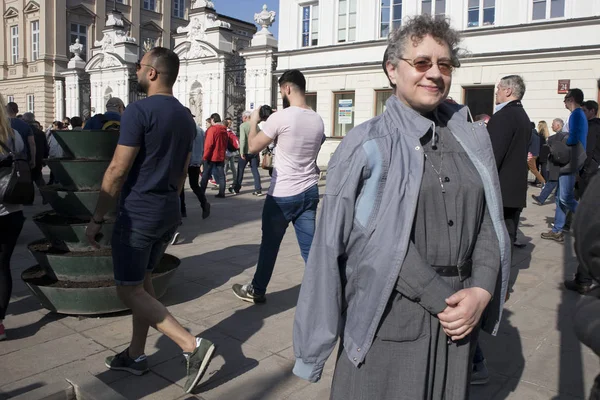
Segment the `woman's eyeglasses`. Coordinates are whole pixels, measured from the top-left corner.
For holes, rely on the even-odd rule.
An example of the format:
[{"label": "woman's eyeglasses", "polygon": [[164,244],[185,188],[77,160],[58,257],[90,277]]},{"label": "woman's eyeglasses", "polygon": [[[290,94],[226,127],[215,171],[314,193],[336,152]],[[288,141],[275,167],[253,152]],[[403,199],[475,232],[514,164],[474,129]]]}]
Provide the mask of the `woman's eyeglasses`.
[{"label": "woman's eyeglasses", "polygon": [[[418,72],[423,73],[431,69],[434,64],[429,58],[420,57],[413,60],[403,58],[399,58],[406,62],[418,71]],[[449,60],[441,60],[436,63],[441,73],[448,76],[451,75],[455,68],[455,65]]]}]

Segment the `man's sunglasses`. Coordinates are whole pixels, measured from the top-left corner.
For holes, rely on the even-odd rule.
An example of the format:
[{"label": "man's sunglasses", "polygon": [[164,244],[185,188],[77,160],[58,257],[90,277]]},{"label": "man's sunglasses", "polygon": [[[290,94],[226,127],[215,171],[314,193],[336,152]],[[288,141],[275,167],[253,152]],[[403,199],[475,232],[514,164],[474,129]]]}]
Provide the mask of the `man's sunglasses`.
[{"label": "man's sunglasses", "polygon": [[147,64],[142,63],[139,61],[135,63],[136,68],[136,72],[137,71],[141,70],[142,66],[146,66],[155,70],[157,74],[161,74],[160,73],[154,66]]}]

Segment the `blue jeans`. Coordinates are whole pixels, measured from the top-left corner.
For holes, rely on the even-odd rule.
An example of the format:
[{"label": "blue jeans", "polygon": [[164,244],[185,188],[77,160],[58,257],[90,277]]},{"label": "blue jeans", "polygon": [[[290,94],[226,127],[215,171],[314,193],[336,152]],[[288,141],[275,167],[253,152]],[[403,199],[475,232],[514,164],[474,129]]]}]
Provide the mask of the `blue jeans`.
[{"label": "blue jeans", "polygon": [[202,176],[200,187],[200,194],[199,198],[203,209],[207,201],[206,197],[205,195],[209,179],[214,174],[215,179],[219,186],[219,190],[218,194],[224,197],[225,193],[225,181],[224,166],[224,162],[216,162],[204,161],[204,170]]},{"label": "blue jeans", "polygon": [[239,192],[242,186],[242,184],[245,168],[248,163],[250,164],[252,175],[253,175],[255,191],[262,191],[260,176],[258,169],[259,161],[258,155],[252,154],[247,154],[243,156],[246,159],[239,158],[238,165],[237,182],[235,183],[234,190],[237,192]]},{"label": "blue jeans", "polygon": [[314,185],[303,193],[288,197],[275,197],[268,195],[263,208],[262,221],[262,238],[257,267],[252,284],[255,293],[260,295],[265,293],[273,272],[282,239],[290,222],[294,224],[295,231],[303,259],[307,261],[314,234],[316,214],[319,198],[318,186]]},{"label": "blue jeans", "polygon": [[553,230],[554,233],[562,232],[566,221],[568,210],[575,214],[578,203],[575,197],[574,190],[576,179],[576,174],[564,174],[559,177],[557,190],[555,220]]},{"label": "blue jeans", "polygon": [[558,181],[549,181],[547,180],[545,185],[543,187],[538,197],[539,201],[543,204],[552,193],[554,190],[558,185]]}]

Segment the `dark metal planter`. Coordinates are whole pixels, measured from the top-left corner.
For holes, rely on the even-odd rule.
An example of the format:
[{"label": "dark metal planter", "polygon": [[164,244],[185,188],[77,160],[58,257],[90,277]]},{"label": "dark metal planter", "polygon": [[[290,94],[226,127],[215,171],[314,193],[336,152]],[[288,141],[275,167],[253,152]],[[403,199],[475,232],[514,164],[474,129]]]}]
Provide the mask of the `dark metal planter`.
[{"label": "dark metal planter", "polygon": [[47,159],[47,165],[51,170],[55,178],[61,185],[63,190],[100,190],[104,174],[110,163],[110,160],[80,160],[58,159]]},{"label": "dark metal planter", "polygon": [[[39,188],[44,198],[48,201],[54,210],[59,214],[71,217],[90,219],[95,209],[100,191],[67,191],[51,186]],[[114,217],[114,209],[106,216],[109,217]]]},{"label": "dark metal planter", "polygon": [[[86,227],[90,218],[80,220],[61,216],[52,211],[48,211],[34,216],[33,220],[48,241],[50,241],[55,248],[65,251],[89,251],[94,249],[88,241],[85,232]],[[103,247],[110,246],[114,226],[114,222],[105,222],[99,235],[96,240]]]},{"label": "dark metal planter", "polygon": [[[21,277],[32,292],[39,300],[43,307],[56,313],[74,315],[95,315],[113,313],[128,309],[118,298],[116,291],[116,286],[110,286],[95,288],[74,288],[49,286],[58,283],[46,274],[38,265],[24,271]],[[153,275],[153,285],[158,299],[165,294],[169,284],[180,263],[179,259],[171,255],[165,254]]]},{"label": "dark metal planter", "polygon": [[70,158],[87,159],[111,160],[118,142],[119,132],[115,131],[68,131],[55,131],[54,134],[57,141],[66,153],[66,157]]},{"label": "dark metal planter", "polygon": [[[48,275],[56,280],[76,282],[91,282],[105,280],[109,280],[113,278],[113,268],[112,257],[110,249],[103,249],[98,251],[82,252],[75,252],[61,251],[50,247],[48,242],[44,239],[32,242],[28,245],[28,249],[42,268],[46,269]],[[35,246],[47,246],[51,248],[47,251],[39,251],[32,248]],[[100,252],[102,254],[93,254]]]}]

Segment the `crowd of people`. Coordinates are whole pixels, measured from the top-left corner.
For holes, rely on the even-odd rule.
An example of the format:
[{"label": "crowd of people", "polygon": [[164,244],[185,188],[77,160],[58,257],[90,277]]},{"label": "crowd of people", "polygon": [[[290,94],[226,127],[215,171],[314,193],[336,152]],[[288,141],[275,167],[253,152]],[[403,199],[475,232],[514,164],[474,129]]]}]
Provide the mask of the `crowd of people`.
[{"label": "crowd of people", "polygon": [[[108,368],[140,375],[149,370],[145,347],[149,326],[158,330],[180,346],[187,363],[186,392],[190,393],[203,377],[217,345],[184,329],[154,295],[150,274],[169,244],[176,241],[178,227],[186,213],[184,189],[186,177],[201,206],[203,220],[210,216],[211,206],[205,193],[210,182],[218,188],[216,199],[241,192],[245,166],[250,164],[254,180],[254,195],[263,196],[259,170],[260,153],[276,151],[276,161],[262,213],[262,237],[253,281],[237,283],[232,286],[234,296],[249,303],[264,303],[282,239],[291,222],[306,266],[296,309],[293,332],[296,375],[315,383],[321,378],[325,362],[341,338],[330,399],[359,400],[384,399],[468,399],[469,385],[489,382],[485,358],[477,340],[483,332],[496,336],[509,290],[509,275],[521,212],[527,204],[528,172],[532,172],[543,190],[532,199],[541,206],[556,189],[556,213],[553,228],[541,238],[563,243],[569,214],[574,212],[598,168],[600,157],[598,103],[584,100],[583,91],[571,88],[563,102],[571,113],[567,123],[557,118],[552,123],[553,136],[543,120],[534,127],[522,104],[527,88],[521,75],[504,76],[497,84],[494,115],[472,118],[467,108],[448,99],[454,70],[459,67],[459,35],[446,20],[423,15],[412,18],[390,34],[382,65],[393,91],[383,114],[356,127],[344,138],[330,161],[319,221],[315,219],[319,202],[317,155],[325,138],[323,119],[306,104],[306,77],[298,70],[286,70],[277,81],[284,108],[265,118],[260,108],[242,113],[238,136],[232,130],[232,120],[214,113],[206,121],[206,132],[195,124],[193,115],[172,95],[180,61],[173,51],[158,46],[146,53],[136,67],[139,86],[149,96],[126,107],[115,97],[107,102],[107,112],[83,122],[75,117],[66,123],[87,129],[120,129],[115,155],[105,174],[98,203],[85,233],[93,246],[109,211],[117,201],[119,209],[111,242],[117,294],[132,313],[133,333],[130,345],[120,353],[105,360]],[[0,222],[11,222],[11,233],[2,232],[2,285],[0,289],[0,323],[4,317],[10,294],[10,257],[23,223],[22,205],[0,204]],[[12,150],[28,152],[33,169],[38,165],[37,141],[20,130],[27,130],[9,105],[10,116],[0,112],[0,140],[13,143]],[[589,263],[582,261],[575,279],[564,285],[583,294],[592,288]],[[225,181],[228,168],[233,175],[229,187]]]}]

